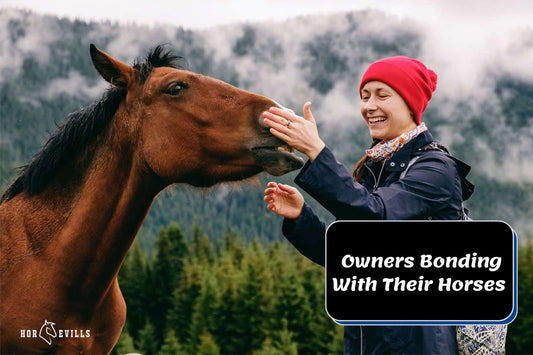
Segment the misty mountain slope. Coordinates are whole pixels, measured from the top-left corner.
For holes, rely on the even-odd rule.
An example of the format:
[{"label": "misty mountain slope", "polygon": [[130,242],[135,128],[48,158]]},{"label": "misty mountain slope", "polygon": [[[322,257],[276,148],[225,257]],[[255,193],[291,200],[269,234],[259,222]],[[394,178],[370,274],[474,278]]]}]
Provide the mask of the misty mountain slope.
[{"label": "misty mountain slope", "polygon": [[[439,74],[438,88],[423,118],[436,138],[449,147],[453,154],[473,166],[471,180],[478,186],[468,205],[475,219],[498,219],[507,221],[523,235],[532,232],[533,171],[531,154],[533,133],[533,75],[527,63],[533,62],[533,30],[521,29],[510,39],[502,39],[497,43],[487,43],[488,53],[478,53],[483,60],[470,67],[463,62],[439,56],[445,43],[437,43],[414,21],[401,20],[377,11],[364,11],[328,16],[309,16],[277,23],[265,23],[224,26],[202,31],[191,31],[175,26],[120,26],[114,23],[73,21],[10,9],[0,9],[0,184],[3,188],[16,176],[13,168],[27,162],[66,116],[102,95],[107,85],[97,74],[90,60],[88,50],[90,42],[129,64],[157,44],[166,43],[183,58],[182,63],[185,68],[221,79],[242,88],[268,96],[299,113],[304,102],[310,99],[322,138],[335,152],[339,160],[350,169],[362,155],[370,142],[368,131],[360,115],[357,89],[361,75],[369,63],[386,56],[403,55],[419,58]],[[225,230],[232,228],[249,239],[255,237],[270,239],[280,237],[280,219],[267,211],[262,201],[262,188],[245,185],[241,187],[221,186],[206,192],[180,186],[158,196],[141,231],[141,241],[148,247],[159,227],[177,219],[187,234],[194,219],[202,219],[202,228],[213,238],[218,239]],[[274,180],[290,183],[295,174]],[[321,214],[331,222],[331,216],[321,209]],[[273,177],[261,177],[262,185]]]}]

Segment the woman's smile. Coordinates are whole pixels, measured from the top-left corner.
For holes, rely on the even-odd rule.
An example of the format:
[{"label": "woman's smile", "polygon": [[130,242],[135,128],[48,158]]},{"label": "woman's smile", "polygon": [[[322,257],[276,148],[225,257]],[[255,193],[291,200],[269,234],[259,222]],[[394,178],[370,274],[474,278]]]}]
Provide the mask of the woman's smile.
[{"label": "woman's smile", "polygon": [[368,121],[370,125],[380,125],[378,124],[384,122],[388,119],[387,118],[386,116],[375,116],[373,117],[368,117],[367,120]]}]

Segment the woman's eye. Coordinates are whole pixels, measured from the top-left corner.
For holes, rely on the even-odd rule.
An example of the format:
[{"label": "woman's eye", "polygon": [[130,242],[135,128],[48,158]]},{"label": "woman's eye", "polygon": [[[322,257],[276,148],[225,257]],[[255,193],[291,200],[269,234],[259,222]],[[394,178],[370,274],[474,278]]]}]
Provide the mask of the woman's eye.
[{"label": "woman's eye", "polygon": [[167,94],[172,95],[177,95],[183,90],[187,88],[187,85],[184,83],[176,83],[168,88],[166,91]]}]

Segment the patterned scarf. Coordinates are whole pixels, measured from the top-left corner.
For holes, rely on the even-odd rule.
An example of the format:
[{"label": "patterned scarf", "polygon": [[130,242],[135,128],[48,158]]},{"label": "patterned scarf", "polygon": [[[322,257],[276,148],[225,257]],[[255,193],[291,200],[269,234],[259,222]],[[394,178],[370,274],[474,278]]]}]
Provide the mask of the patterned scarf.
[{"label": "patterned scarf", "polygon": [[406,143],[410,141],[421,133],[427,130],[424,122],[423,122],[411,131],[403,134],[391,140],[387,141],[383,141],[377,144],[370,149],[366,150],[366,155],[370,158],[375,161],[379,161],[390,158],[392,154],[402,148]]}]

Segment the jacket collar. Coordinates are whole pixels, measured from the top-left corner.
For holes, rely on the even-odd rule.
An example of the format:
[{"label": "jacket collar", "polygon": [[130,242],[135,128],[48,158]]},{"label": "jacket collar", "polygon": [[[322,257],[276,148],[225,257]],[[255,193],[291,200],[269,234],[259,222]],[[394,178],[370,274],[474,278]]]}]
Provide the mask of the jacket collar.
[{"label": "jacket collar", "polygon": [[418,149],[423,147],[434,141],[433,137],[429,131],[424,131],[417,136],[406,144],[400,149],[392,155],[389,159],[385,160],[385,171],[401,171],[405,170],[409,162],[413,155]]}]

